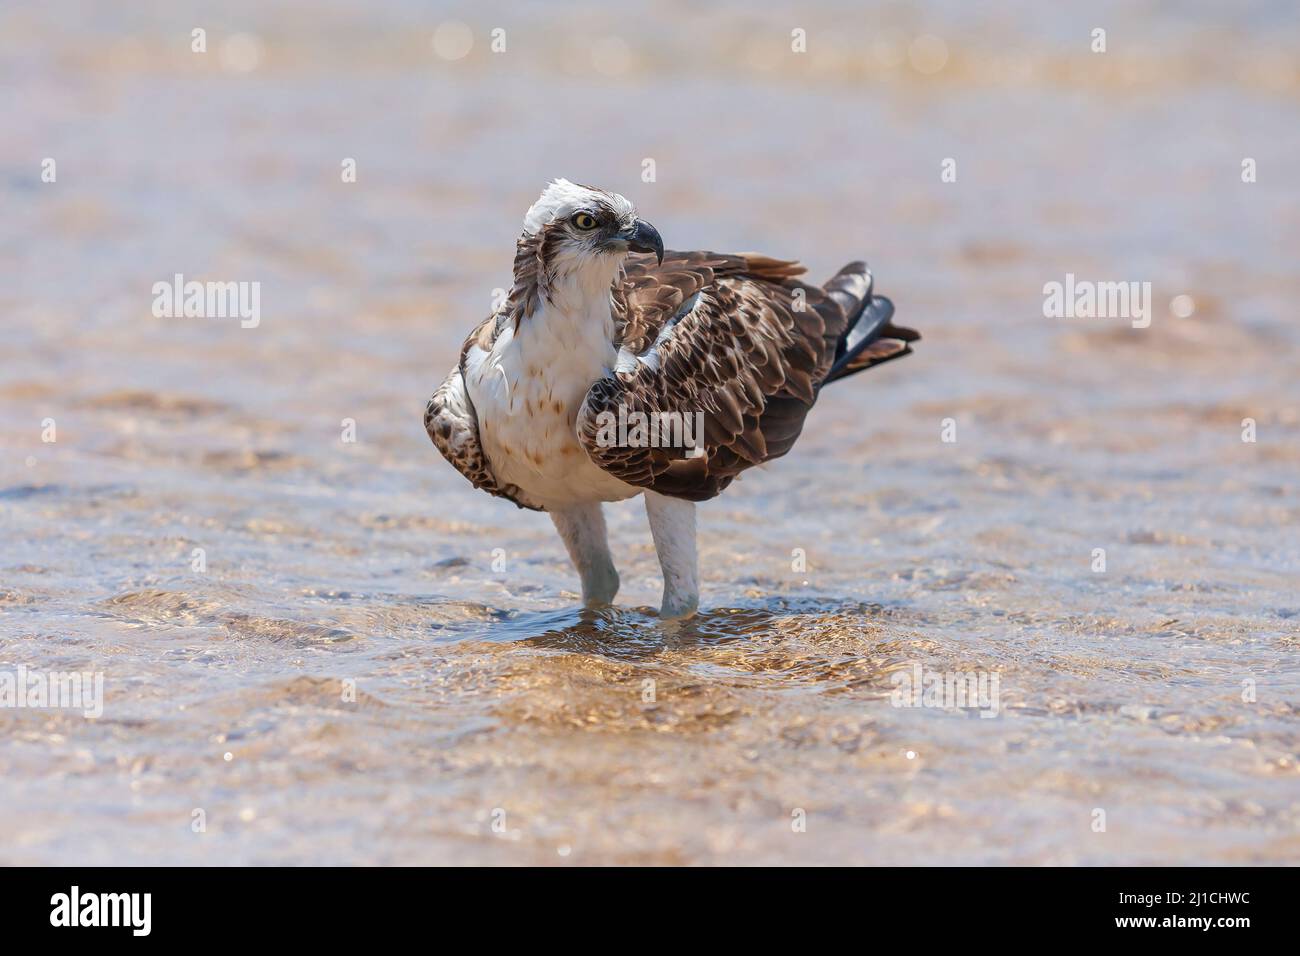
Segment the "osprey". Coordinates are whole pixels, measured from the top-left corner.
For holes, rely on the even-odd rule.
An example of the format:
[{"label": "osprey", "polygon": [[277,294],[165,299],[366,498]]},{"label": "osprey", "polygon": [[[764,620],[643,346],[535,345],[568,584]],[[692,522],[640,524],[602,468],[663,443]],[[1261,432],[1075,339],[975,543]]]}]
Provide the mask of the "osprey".
[{"label": "osprey", "polygon": [[[559,179],[550,183],[526,214],[515,254],[513,288],[500,308],[469,335],[450,374],[426,405],[425,428],[439,450],[476,487],[527,508],[549,512],[580,578],[587,605],[612,603],[620,583],[608,546],[601,504],[642,494],[664,579],[661,617],[690,616],[698,607],[695,503],[717,496],[740,472],[789,452],[823,385],[910,352],[918,332],[891,324],[892,303],[872,293],[872,276],[865,263],[853,261],[820,288],[797,279],[805,270],[797,263],[754,254],[665,251],[660,235],[621,195]],[[697,429],[611,429],[611,422],[682,421],[703,422]]]}]

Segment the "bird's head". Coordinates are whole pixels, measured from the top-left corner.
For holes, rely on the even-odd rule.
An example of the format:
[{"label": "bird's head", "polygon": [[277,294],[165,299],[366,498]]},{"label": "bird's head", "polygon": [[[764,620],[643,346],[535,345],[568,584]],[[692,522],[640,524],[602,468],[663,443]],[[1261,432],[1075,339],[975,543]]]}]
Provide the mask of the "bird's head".
[{"label": "bird's head", "polygon": [[583,309],[603,302],[607,310],[611,287],[629,251],[654,253],[662,264],[664,252],[661,236],[653,226],[637,217],[631,202],[615,193],[558,179],[550,182],[524,217],[523,232],[518,241],[514,267],[514,285],[506,305],[516,324],[533,314],[543,299],[566,310]]},{"label": "bird's head", "polygon": [[524,218],[524,235],[543,239],[547,259],[580,267],[594,261],[608,260],[621,261],[629,250],[655,254],[662,263],[664,245],[658,232],[652,225],[637,217],[633,205],[621,195],[596,188],[572,183],[564,179],[557,179],[549,183]]}]

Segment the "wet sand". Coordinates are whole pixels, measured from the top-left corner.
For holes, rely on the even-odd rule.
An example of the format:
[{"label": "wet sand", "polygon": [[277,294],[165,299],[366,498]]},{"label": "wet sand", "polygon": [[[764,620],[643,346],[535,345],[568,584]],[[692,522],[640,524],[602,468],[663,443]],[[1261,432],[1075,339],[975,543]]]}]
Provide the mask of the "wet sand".
[{"label": "wet sand", "polygon": [[[1297,20],[1284,4],[1259,4],[1221,30],[1196,13],[1049,12],[1030,4],[983,16],[955,4],[817,5],[800,24],[735,6],[572,10],[316,4],[149,5],[122,14],[77,3],[0,13],[2,152],[0,416],[0,670],[102,671],[105,713],[0,708],[0,864],[557,863],[1222,864],[1300,862],[1300,380],[1297,376],[1300,211]],[[850,258],[868,258],[903,322],[924,332],[915,355],[827,389],[792,455],[750,474],[700,511],[704,614],[676,628],[655,619],[660,575],[639,500],[606,508],[624,587],[615,611],[579,612],[575,577],[548,520],[477,492],[439,457],[421,428],[422,407],[508,274],[521,216],[549,177],[562,176],[623,191],[675,248],[749,249],[802,259],[822,279]],[[1065,276],[1152,283],[1152,321],[1044,318],[1042,286]],[[261,283],[261,321],[154,317],[150,288],[174,276]],[[892,705],[897,676],[923,671],[998,675],[999,713]],[[446,19],[465,20],[476,42],[464,59],[441,60],[428,39]],[[1087,50],[1093,17],[1109,26],[1109,53]],[[791,28],[808,29],[809,53],[790,53]],[[196,25],[208,29],[208,54],[188,49]],[[1258,182],[1241,182],[1242,157],[1258,160]],[[507,28],[507,52],[487,48],[496,25]],[[57,182],[40,181],[42,158],[57,159]],[[943,158],[957,159],[957,182],[940,182]]]}]

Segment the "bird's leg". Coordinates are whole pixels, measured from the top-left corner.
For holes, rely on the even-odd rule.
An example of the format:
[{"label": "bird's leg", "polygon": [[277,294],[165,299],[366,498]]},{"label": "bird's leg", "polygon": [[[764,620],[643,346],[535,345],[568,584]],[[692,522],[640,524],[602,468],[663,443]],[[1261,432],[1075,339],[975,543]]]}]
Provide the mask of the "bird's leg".
[{"label": "bird's leg", "polygon": [[561,509],[550,509],[551,517],[581,578],[583,601],[588,606],[612,603],[619,587],[619,577],[609,552],[606,527],[600,502],[592,502]]},{"label": "bird's leg", "polygon": [[698,609],[699,593],[695,509],[694,502],[646,491],[644,495],[647,514],[654,542],[663,573],[664,585],[660,617],[665,618],[683,618],[691,616]]}]

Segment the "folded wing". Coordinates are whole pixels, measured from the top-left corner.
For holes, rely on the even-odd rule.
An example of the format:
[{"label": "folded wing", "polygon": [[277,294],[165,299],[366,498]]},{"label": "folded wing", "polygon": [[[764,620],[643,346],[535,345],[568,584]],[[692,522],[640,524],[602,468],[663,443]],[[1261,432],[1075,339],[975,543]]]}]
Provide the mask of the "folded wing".
[{"label": "folded wing", "polygon": [[[625,482],[669,495],[698,501],[714,497],[743,470],[788,453],[801,431],[803,422],[835,360],[837,346],[849,322],[840,304],[824,290],[797,280],[805,270],[796,263],[750,254],[725,255],[706,252],[669,252],[660,266],[648,255],[629,256],[623,283],[614,290],[614,308],[621,335],[618,368],[591,388],[577,421],[578,437],[593,462]],[[703,415],[702,450],[610,440],[609,422],[618,420],[621,411],[624,421],[639,421],[635,413],[666,423],[676,417]]]},{"label": "folded wing", "polygon": [[463,372],[466,354],[472,349],[490,350],[503,321],[500,316],[493,315],[473,331],[464,344],[458,362],[427,404],[424,417],[426,431],[442,455],[476,487],[493,495],[507,498],[522,508],[544,510],[529,502],[516,485],[498,483],[480,441],[477,416],[466,387]]}]

